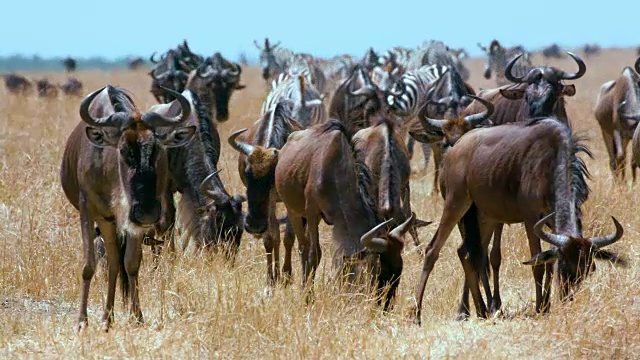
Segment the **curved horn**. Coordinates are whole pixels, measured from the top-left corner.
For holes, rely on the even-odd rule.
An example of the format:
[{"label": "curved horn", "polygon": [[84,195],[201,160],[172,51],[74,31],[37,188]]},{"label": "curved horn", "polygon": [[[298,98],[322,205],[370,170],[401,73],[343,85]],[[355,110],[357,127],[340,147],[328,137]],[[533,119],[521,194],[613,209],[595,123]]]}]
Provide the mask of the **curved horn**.
[{"label": "curved horn", "polygon": [[616,232],[610,235],[599,237],[593,237],[587,240],[597,249],[604,247],[612,244],[619,240],[623,235],[624,231],[622,225],[618,222],[616,218],[612,216],[612,219],[616,228]]},{"label": "curved horn", "polygon": [[98,94],[104,90],[108,86],[104,86],[88,95],[81,103],[79,111],[80,116],[83,121],[89,125],[97,127],[110,126],[116,127],[120,125],[116,119],[111,115],[103,117],[98,119],[94,119],[89,113],[89,108],[92,102]]},{"label": "curved horn", "polygon": [[361,244],[366,247],[372,241],[379,230],[383,228],[389,223],[395,219],[391,218],[376,226],[362,236],[360,240]]},{"label": "curved horn", "polygon": [[153,127],[177,126],[187,121],[191,113],[191,104],[188,99],[178,92],[172,89],[166,88],[162,86],[159,86],[161,89],[170,94],[179,102],[181,109],[180,114],[172,118],[164,116],[154,112],[147,112],[142,114],[142,120]]},{"label": "curved horn", "polygon": [[579,68],[578,72],[574,73],[568,73],[563,71],[561,77],[562,75],[562,79],[569,80],[574,80],[582,77],[586,72],[586,65],[582,59],[578,56],[568,51],[567,54],[578,64]]},{"label": "curved horn", "polygon": [[522,83],[524,78],[524,76],[520,78],[517,77],[512,74],[512,69],[514,65],[524,54],[525,53],[521,53],[518,55],[509,62],[505,69],[505,78],[510,81],[514,83]]},{"label": "curved horn", "polygon": [[376,92],[374,88],[370,86],[365,85],[359,89],[354,91],[349,91],[349,94],[352,96],[362,96],[375,94]]},{"label": "curved horn", "polygon": [[555,215],[555,212],[552,212],[538,221],[534,226],[534,233],[538,238],[547,242],[559,248],[563,247],[568,241],[567,237],[563,235],[559,235],[546,232],[542,229],[548,219]]},{"label": "curved horn", "polygon": [[257,41],[258,40],[253,39],[255,40],[253,41],[255,46],[260,50],[262,50],[262,48]]},{"label": "curved horn", "polygon": [[212,173],[205,178],[201,183],[199,187],[199,190],[203,195],[207,196],[208,194],[205,187],[207,183],[211,181],[215,175],[216,175],[222,171],[222,169],[221,169]]},{"label": "curved horn", "polygon": [[237,142],[236,139],[239,135],[247,131],[248,129],[249,128],[245,128],[232,133],[228,139],[228,142],[231,146],[235,150],[248,156],[254,149],[254,146],[249,144],[245,142]]},{"label": "curved horn", "polygon": [[155,56],[157,52],[154,51],[151,55],[150,58],[150,62],[154,63],[152,64],[156,64],[160,61],[156,60],[155,61]]},{"label": "curved horn", "polygon": [[483,121],[488,118],[492,115],[494,111],[494,107],[492,103],[486,100],[481,98],[474,95],[465,95],[466,97],[471,98],[477,101],[482,104],[486,108],[484,112],[476,114],[468,115],[464,119],[472,125],[475,126],[479,124]]},{"label": "curved horn", "polygon": [[212,69],[205,71],[207,72],[201,73],[201,71],[199,67],[196,71],[196,75],[199,77],[203,78],[207,78],[215,75],[218,71],[211,66],[207,66],[211,68]]},{"label": "curved horn", "polygon": [[242,70],[239,64],[235,63],[233,63],[233,70],[231,70],[229,71],[229,75],[233,77],[240,75]]},{"label": "curved horn", "polygon": [[634,65],[634,67],[637,73],[640,73],[640,57],[638,57]]},{"label": "curved horn", "polygon": [[392,230],[389,234],[390,236],[395,238],[397,239],[401,239],[404,235],[410,228],[413,224],[413,222],[416,216],[415,212],[412,212],[411,216],[404,222]]}]

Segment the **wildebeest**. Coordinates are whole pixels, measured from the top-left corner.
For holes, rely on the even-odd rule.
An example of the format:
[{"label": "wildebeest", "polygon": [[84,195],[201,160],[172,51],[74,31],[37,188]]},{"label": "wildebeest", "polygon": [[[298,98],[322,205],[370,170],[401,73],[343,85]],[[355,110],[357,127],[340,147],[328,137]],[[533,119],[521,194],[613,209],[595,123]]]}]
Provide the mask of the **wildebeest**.
[{"label": "wildebeest", "polygon": [[584,54],[586,57],[590,57],[591,55],[595,55],[600,53],[601,51],[601,47],[597,43],[593,43],[591,44],[587,43],[582,47]]},{"label": "wildebeest", "polygon": [[[333,241],[338,247],[335,258],[336,266],[343,267],[345,259],[355,261],[363,258],[366,267],[372,267],[377,290],[390,287],[383,302],[386,310],[395,294],[403,267],[401,254],[404,244],[402,237],[408,230],[416,216],[411,216],[407,221],[388,233],[380,236],[376,234],[388,224],[382,222],[377,212],[376,200],[372,195],[371,175],[367,167],[358,158],[345,128],[339,120],[332,120],[291,134],[279,153],[275,173],[276,191],[285,205],[292,226],[298,240],[301,257],[304,287],[308,281],[313,281],[321,256],[318,227],[321,220],[332,226]],[[303,228],[303,217],[307,222],[307,232]],[[358,273],[363,269],[355,265],[354,273]]]},{"label": "wildebeest", "polygon": [[478,42],[478,45],[485,53],[487,57],[487,61],[484,74],[483,75],[486,79],[490,79],[493,73],[496,80],[497,87],[509,84],[509,80],[505,78],[505,71],[506,65],[512,61],[516,56],[522,54],[520,62],[514,63],[513,72],[516,77],[524,76],[532,66],[529,53],[527,52],[520,46],[505,48],[496,40],[494,39],[487,49]]},{"label": "wildebeest", "polygon": [[37,92],[39,97],[55,98],[58,94],[58,90],[55,85],[48,81],[49,80],[45,78],[37,81],[36,84]]},{"label": "wildebeest", "polygon": [[71,57],[68,57],[63,60],[63,64],[65,68],[65,71],[69,72],[73,72],[75,71],[77,67],[77,63],[75,59]]},{"label": "wildebeest", "polygon": [[65,94],[70,95],[77,96],[81,96],[83,88],[83,86],[81,82],[77,79],[73,77],[69,77],[67,81],[59,86]]},{"label": "wildebeest", "polygon": [[5,86],[10,93],[17,94],[21,94],[25,95],[29,93],[33,89],[33,85],[26,77],[16,74],[3,74]]},{"label": "wildebeest", "polygon": [[609,81],[602,85],[598,94],[594,108],[594,115],[600,126],[602,135],[609,158],[609,166],[616,179],[624,181],[625,177],[627,147],[638,124],[639,119],[634,117],[640,107],[640,77],[635,73],[640,71],[640,56],[636,61],[634,66],[636,71],[626,66],[615,80]]},{"label": "wildebeest", "polygon": [[263,46],[260,46],[257,41],[254,40],[254,44],[260,51],[259,60],[262,71],[262,76],[265,81],[268,81],[276,77],[287,69],[289,60],[294,53],[290,50],[280,46],[280,42],[273,44],[271,44],[268,38],[265,38]]},{"label": "wildebeest", "polygon": [[465,82],[469,78],[470,74],[468,69],[464,65],[461,58],[458,56],[459,54],[453,51],[445,44],[441,41],[431,40],[426,42],[411,53],[406,69],[411,70],[417,69],[427,65],[433,65],[444,66],[455,69]]},{"label": "wildebeest", "polygon": [[[276,214],[276,204],[280,201],[275,189],[275,169],[278,159],[278,152],[284,145],[292,132],[303,129],[303,126],[292,118],[293,107],[292,103],[284,99],[265,112],[259,120],[253,123],[250,129],[244,129],[234,132],[228,139],[231,146],[239,152],[238,163],[238,169],[240,177],[247,190],[248,212],[245,221],[245,229],[250,233],[263,236],[263,241],[267,257],[267,277],[269,285],[273,285],[279,280],[280,274],[279,263],[280,235],[279,224]],[[283,270],[285,283],[289,283],[291,276],[291,256],[295,238],[289,224],[284,237],[285,257],[283,265]],[[243,141],[235,140],[246,131]]]},{"label": "wildebeest", "polygon": [[141,57],[133,57],[135,58],[131,58],[127,61],[127,65],[130,70],[136,70],[143,66],[145,63],[144,59]]},{"label": "wildebeest", "polygon": [[79,330],[87,325],[87,305],[90,285],[96,266],[94,243],[94,223],[96,223],[105,242],[108,266],[108,287],[103,319],[107,330],[113,319],[113,309],[117,277],[120,273],[123,296],[125,303],[129,293],[131,302],[130,312],[139,323],[143,320],[138,293],[138,275],[142,254],[141,245],[145,232],[159,222],[166,208],[162,200],[169,175],[166,148],[182,146],[192,138],[196,130],[194,126],[184,127],[184,122],[189,118],[190,108],[188,101],[180,95],[176,94],[182,113],[173,119],[150,112],[141,113],[124,89],[107,86],[90,93],[80,104],[81,121],[69,136],[65,148],[60,171],[62,187],[69,202],[79,211],[83,245],[82,291],[78,326]]},{"label": "wildebeest", "polygon": [[[221,245],[225,255],[228,259],[234,260],[239,247],[243,231],[244,216],[242,209],[243,196],[229,194],[219,176],[218,164],[220,155],[220,139],[215,122],[209,116],[209,109],[196,93],[188,89],[181,94],[192,106],[191,114],[184,124],[196,127],[196,136],[187,144],[179,148],[168,149],[169,169],[171,179],[167,199],[171,206],[170,211],[175,212],[173,205],[173,194],[178,191],[181,195],[178,205],[178,212],[180,216],[180,228],[183,232],[181,246],[186,247],[193,237],[196,246],[205,246],[217,250]],[[176,116],[181,109],[174,103],[153,105],[150,110],[168,117]],[[171,225],[172,220],[159,230],[161,232]]]},{"label": "wildebeest", "polygon": [[549,58],[560,59],[564,56],[562,50],[558,44],[554,43],[549,46],[545,47],[542,51],[542,54],[544,58]]},{"label": "wildebeest", "polygon": [[152,79],[151,87],[150,91],[159,103],[168,103],[174,100],[170,93],[164,91],[163,88],[168,88],[179,93],[183,91],[189,76],[188,70],[183,69],[179,63],[178,55],[173,51],[169,51],[165,59],[161,59],[162,62],[155,66],[149,73]]},{"label": "wildebeest", "polygon": [[[471,216],[475,229],[465,225],[465,242],[458,252],[465,271],[465,294],[470,288],[479,315],[484,316],[486,309],[478,284],[479,274],[487,269],[484,261],[489,238],[498,224],[525,222],[532,258],[524,263],[533,266],[536,289],[536,311],[548,309],[550,290],[550,277],[546,282],[542,293],[542,281],[545,265],[557,261],[562,298],[567,299],[571,287],[579,284],[595,267],[593,258],[614,259],[616,255],[600,249],[620,239],[623,233],[621,225],[613,218],[616,234],[585,239],[582,234],[582,216],[580,208],[588,196],[589,190],[585,180],[588,175],[587,167],[577,155],[581,151],[588,152],[569,127],[556,119],[543,117],[533,119],[525,123],[512,123],[494,127],[470,131],[460,138],[444,157],[441,184],[445,203],[439,227],[427,248],[421,279],[417,290],[415,316],[419,323],[423,296],[427,281],[442,248],[454,226],[466,216]],[[541,230],[548,221],[551,215],[542,217],[550,212],[555,215],[553,235]],[[542,253],[539,239],[543,240],[556,247]],[[490,303],[501,302],[497,286],[492,300],[488,294]]]}]

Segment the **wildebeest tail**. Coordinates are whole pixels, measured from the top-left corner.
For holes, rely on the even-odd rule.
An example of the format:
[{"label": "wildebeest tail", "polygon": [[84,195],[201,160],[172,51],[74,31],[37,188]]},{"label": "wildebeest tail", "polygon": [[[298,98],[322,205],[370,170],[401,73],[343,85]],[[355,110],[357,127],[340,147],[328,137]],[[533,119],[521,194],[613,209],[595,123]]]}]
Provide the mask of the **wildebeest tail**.
[{"label": "wildebeest tail", "polygon": [[464,233],[462,237],[463,245],[468,252],[472,264],[478,273],[481,274],[481,272],[486,270],[487,264],[486,260],[487,256],[484,252],[479,226],[477,206],[473,203],[462,219],[464,229]]},{"label": "wildebeest tail", "polygon": [[129,297],[129,291],[130,287],[129,280],[127,272],[125,268],[125,254],[127,243],[127,235],[122,235],[122,242],[119,254],[119,269],[121,290],[123,299],[123,303],[125,307],[127,306]]}]

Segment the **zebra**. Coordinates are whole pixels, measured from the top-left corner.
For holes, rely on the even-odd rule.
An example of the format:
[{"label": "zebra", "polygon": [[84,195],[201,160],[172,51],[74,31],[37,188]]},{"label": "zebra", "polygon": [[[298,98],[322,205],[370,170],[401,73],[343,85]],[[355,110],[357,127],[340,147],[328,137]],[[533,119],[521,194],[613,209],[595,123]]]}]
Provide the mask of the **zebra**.
[{"label": "zebra", "polygon": [[411,70],[417,69],[425,65],[438,65],[452,67],[459,73],[463,80],[468,80],[470,73],[469,71],[462,62],[464,56],[460,56],[460,52],[457,50],[451,50],[447,45],[440,41],[432,40],[427,42],[426,42],[413,51],[408,61],[406,69]]},{"label": "zebra", "polygon": [[520,77],[526,75],[533,66],[530,57],[530,53],[526,51],[520,46],[518,46],[507,48],[502,47],[498,41],[494,39],[487,49],[478,42],[478,46],[486,53],[487,59],[484,75],[485,79],[490,79],[492,72],[495,72],[496,83],[498,87],[505,85],[512,84],[505,78],[504,71],[506,66],[513,58],[522,53],[524,54],[512,69],[512,72],[515,76]]},{"label": "zebra", "polygon": [[264,46],[260,46],[258,42],[254,39],[254,44],[260,51],[260,65],[262,69],[262,76],[265,81],[276,78],[280,74],[284,72],[288,68],[289,60],[293,55],[293,51],[283,47],[280,47],[280,41],[272,45],[267,37],[266,39],[265,37]]},{"label": "zebra", "polygon": [[297,121],[305,128],[326,121],[327,116],[324,104],[324,96],[319,93],[311,83],[308,83],[308,70],[304,70],[296,76],[292,76],[287,73],[283,73],[279,74],[277,79],[273,80],[271,89],[262,105],[261,116],[274,109],[278,103],[287,102],[292,108],[292,117]]},{"label": "zebra", "polygon": [[326,81],[324,92],[327,95],[333,94],[340,84],[348,78],[354,66],[354,62],[350,55],[338,55],[340,56],[335,56],[327,60],[317,60],[317,65],[323,73]]},{"label": "zebra", "polygon": [[417,69],[408,71],[400,77],[400,79],[390,90],[386,100],[392,111],[404,117],[408,118],[417,116],[418,112],[426,103],[426,96],[427,92],[432,86],[445,72],[449,70],[449,66],[437,65],[426,65]]},{"label": "zebra", "polygon": [[316,65],[316,61],[312,56],[305,54],[295,54],[290,57],[287,72],[292,78],[304,73],[307,82],[312,84],[319,93],[324,94],[326,89],[326,79],[324,74],[320,68]]},{"label": "zebra", "polygon": [[408,69],[410,59],[413,55],[414,50],[406,48],[400,47],[394,47],[389,49],[380,57],[379,62],[383,67],[387,66],[390,64],[395,68],[399,68],[402,73],[404,70]]}]

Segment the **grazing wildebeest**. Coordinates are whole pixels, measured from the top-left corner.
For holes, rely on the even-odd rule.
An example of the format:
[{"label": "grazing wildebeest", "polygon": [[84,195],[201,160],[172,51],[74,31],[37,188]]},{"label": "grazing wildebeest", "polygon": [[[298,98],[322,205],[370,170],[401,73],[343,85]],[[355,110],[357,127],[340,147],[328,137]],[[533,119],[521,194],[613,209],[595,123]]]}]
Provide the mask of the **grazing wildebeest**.
[{"label": "grazing wildebeest", "polygon": [[[183,232],[182,239],[183,250],[188,245],[190,239],[194,239],[196,246],[204,246],[217,250],[220,244],[225,256],[233,261],[238,250],[243,232],[244,216],[242,212],[242,202],[246,199],[239,195],[230,195],[225,188],[218,174],[218,165],[220,154],[220,138],[215,123],[208,115],[209,109],[196,93],[188,89],[181,94],[192,106],[191,114],[184,124],[196,127],[197,137],[182,147],[168,150],[170,181],[167,196],[172,206],[174,193],[179,192],[181,196],[178,206],[180,217],[180,228]],[[181,109],[174,103],[153,105],[150,110],[165,116],[175,116]],[[171,225],[175,216],[158,232],[163,232]],[[170,211],[175,212],[175,208],[171,206]]]},{"label": "grazing wildebeest", "polygon": [[77,67],[77,63],[76,60],[70,57],[68,57],[63,60],[63,64],[65,68],[65,71],[69,72],[73,72],[75,71]]},{"label": "grazing wildebeest", "polygon": [[478,46],[486,53],[487,61],[484,74],[482,75],[489,80],[494,72],[497,86],[501,86],[509,84],[509,80],[505,78],[505,69],[507,64],[511,62],[511,60],[520,54],[522,54],[520,63],[516,63],[512,71],[517,77],[527,74],[532,66],[529,53],[525,51],[522,47],[518,46],[507,48],[502,47],[500,43],[494,39],[489,46],[488,49],[484,47],[478,42]]},{"label": "grazing wildebeest", "polygon": [[128,60],[127,65],[130,70],[136,70],[143,66],[145,63],[144,59],[141,57],[136,57]]},{"label": "grazing wildebeest", "polygon": [[5,74],[3,75],[5,83],[5,86],[10,93],[17,94],[21,94],[25,95],[29,93],[33,88],[33,84],[25,77],[20,75],[14,74]]},{"label": "grazing wildebeest", "polygon": [[287,69],[289,60],[294,53],[290,50],[280,46],[280,41],[275,44],[271,44],[268,38],[265,37],[264,46],[260,46],[257,41],[254,40],[254,44],[260,51],[259,60],[263,79],[268,82],[276,77]]},{"label": "grazing wildebeest", "polygon": [[[275,189],[275,169],[278,158],[278,152],[284,145],[292,132],[303,129],[303,126],[292,118],[292,104],[286,100],[282,100],[262,115],[261,119],[255,122],[246,134],[243,141],[235,140],[242,134],[248,130],[246,128],[235,132],[230,136],[228,141],[233,148],[239,152],[238,163],[238,170],[242,181],[247,189],[246,196],[248,203],[248,213],[245,220],[245,229],[251,234],[262,235],[267,257],[267,279],[269,285],[273,285],[279,280],[280,274],[279,263],[280,235],[279,224],[276,214],[276,204],[280,201]],[[289,225],[284,237],[285,257],[282,270],[285,283],[289,283],[291,276],[291,254],[295,239],[295,235]]]},{"label": "grazing wildebeest", "polygon": [[39,97],[55,98],[58,94],[58,90],[55,85],[48,81],[49,80],[45,78],[37,81],[36,84],[37,92]]},{"label": "grazing wildebeest", "polygon": [[[589,153],[569,127],[556,119],[543,117],[533,119],[525,123],[514,123],[470,131],[458,139],[454,146],[444,156],[440,186],[446,199],[439,227],[427,248],[421,279],[416,294],[415,321],[420,322],[422,301],[427,281],[442,248],[455,225],[468,215],[475,219],[475,229],[465,225],[465,242],[458,252],[465,271],[465,294],[470,288],[479,315],[484,317],[487,311],[479,289],[478,279],[485,270],[486,249],[491,235],[498,224],[525,222],[532,258],[524,263],[533,266],[536,290],[536,311],[548,309],[550,290],[550,277],[545,283],[545,293],[541,292],[545,265],[557,261],[562,298],[567,299],[571,288],[578,285],[595,267],[593,258],[616,259],[614,254],[600,249],[620,239],[623,233],[621,225],[613,218],[616,229],[615,234],[601,237],[584,238],[582,232],[582,215],[580,207],[587,198],[589,190],[585,180],[588,175],[586,167],[576,153],[583,151]],[[551,216],[542,217],[549,212],[555,214],[553,235],[541,230]],[[540,245],[540,238],[556,247],[542,253]],[[493,299],[487,294],[490,302],[500,301],[497,287]]]},{"label": "grazing wildebeest", "polygon": [[132,100],[123,89],[107,86],[90,93],[80,104],[80,116],[82,120],[69,136],[64,152],[60,173],[62,186],[67,199],[80,213],[84,260],[80,312],[78,322],[79,330],[87,325],[87,306],[90,284],[96,269],[94,242],[96,222],[105,243],[108,266],[108,287],[103,319],[107,330],[113,319],[113,309],[117,277],[120,273],[123,296],[125,303],[129,293],[131,302],[130,312],[139,323],[143,320],[138,294],[138,275],[142,254],[141,246],[144,234],[160,220],[164,213],[167,204],[162,201],[169,175],[166,148],[182,146],[194,136],[195,126],[183,127],[190,114],[190,104],[181,94],[176,94],[182,113],[173,119],[150,112],[140,112]]},{"label": "grazing wildebeest", "polygon": [[[410,201],[410,187],[409,180],[411,172],[410,162],[407,148],[396,127],[395,120],[382,114],[377,114],[371,120],[371,126],[358,131],[353,137],[354,146],[359,160],[363,162],[370,169],[375,192],[377,196],[378,212],[385,219],[393,219],[398,223],[389,225],[395,226],[409,218],[412,213]],[[409,231],[414,241],[415,246],[419,246],[417,230],[412,226]],[[416,226],[420,226],[423,222],[416,219]]]},{"label": "grazing wildebeest", "polygon": [[[332,226],[333,241],[337,245],[336,264],[341,268],[345,259],[354,261],[364,258],[364,266],[372,267],[373,279],[379,292],[389,286],[383,305],[386,311],[396,291],[403,267],[401,254],[404,244],[402,237],[412,225],[416,216],[411,216],[407,221],[388,233],[379,237],[375,235],[390,222],[382,222],[377,212],[376,200],[372,195],[371,175],[366,165],[359,160],[344,126],[339,120],[332,120],[291,134],[286,143],[278,153],[275,174],[276,189],[287,210],[288,216],[299,243],[303,275],[303,286],[307,286],[307,281],[313,281],[321,256],[318,227],[321,220]],[[306,234],[303,225],[303,217],[307,222]],[[356,265],[354,273],[360,273],[361,268]]]},{"label": "grazing wildebeest", "polygon": [[586,44],[583,46],[583,50],[584,54],[586,57],[590,57],[591,55],[595,55],[600,53],[601,51],[601,47],[596,43],[592,43],[594,44]]},{"label": "grazing wildebeest", "polygon": [[234,91],[244,89],[245,85],[240,84],[242,70],[239,64],[230,62],[226,60],[218,53],[216,54],[190,73],[184,87],[191,90],[197,94],[203,104],[207,105],[207,114],[210,119],[215,118],[219,122],[223,122],[229,119],[229,102]]},{"label": "grazing wildebeest", "polygon": [[616,79],[603,84],[598,94],[594,108],[594,115],[600,126],[602,135],[609,158],[609,166],[616,179],[624,181],[625,177],[627,147],[640,120],[633,116],[640,107],[640,78],[636,72],[640,73],[640,56],[636,61],[634,66],[636,71],[627,66]]},{"label": "grazing wildebeest", "polygon": [[73,77],[71,77],[67,79],[67,81],[63,84],[59,85],[59,86],[65,94],[70,95],[77,96],[81,96],[83,88],[83,86],[81,82],[77,79]]},{"label": "grazing wildebeest", "polygon": [[564,56],[562,50],[558,44],[554,43],[549,46],[545,47],[542,51],[542,54],[544,58],[549,58],[560,59]]}]

